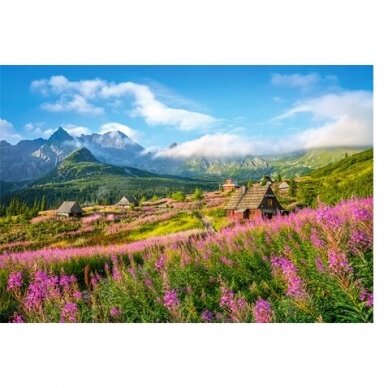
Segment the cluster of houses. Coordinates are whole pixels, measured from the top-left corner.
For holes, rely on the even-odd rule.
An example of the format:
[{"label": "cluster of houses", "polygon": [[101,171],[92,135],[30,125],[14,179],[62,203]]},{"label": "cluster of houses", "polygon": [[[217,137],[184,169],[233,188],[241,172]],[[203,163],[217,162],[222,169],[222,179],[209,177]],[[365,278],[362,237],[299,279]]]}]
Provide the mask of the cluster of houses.
[{"label": "cluster of houses", "polygon": [[[59,207],[56,212],[58,216],[59,215],[70,217],[80,217],[82,216],[84,212],[80,205],[75,201],[64,201],[60,207]],[[128,200],[128,198],[124,196],[120,199],[120,201],[115,204],[116,207],[120,207],[124,208],[129,207],[133,204]]]},{"label": "cluster of houses", "polygon": [[[275,194],[272,188],[274,184],[269,178],[267,184],[263,185],[259,183],[254,184],[250,187],[244,186],[239,186],[233,179],[227,179],[222,186],[223,191],[228,192],[232,192],[229,200],[224,208],[227,212],[227,216],[234,220],[250,220],[261,217],[270,219],[277,214],[284,215],[290,213],[282,207]],[[57,214],[70,217],[81,217],[84,211],[76,201],[64,201],[57,211]],[[290,188],[286,181],[276,185],[277,191],[282,195],[288,194]],[[125,208],[132,205],[128,198],[124,196],[114,206]]]}]

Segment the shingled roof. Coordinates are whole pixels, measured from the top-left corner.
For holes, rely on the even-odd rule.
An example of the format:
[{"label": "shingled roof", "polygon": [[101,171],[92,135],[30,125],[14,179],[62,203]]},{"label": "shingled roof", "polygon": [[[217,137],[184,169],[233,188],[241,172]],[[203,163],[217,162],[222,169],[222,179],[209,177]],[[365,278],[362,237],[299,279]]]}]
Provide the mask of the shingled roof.
[{"label": "shingled roof", "polygon": [[284,181],[277,187],[280,189],[286,189],[290,187],[288,183]]},{"label": "shingled roof", "polygon": [[117,204],[116,202],[116,206],[129,206],[130,204],[130,202],[127,197],[123,196]]},{"label": "shingled roof", "polygon": [[238,205],[245,193],[246,187],[244,186],[240,187],[242,188],[235,190],[228,203],[225,207],[226,210],[230,210],[237,209],[238,207]]},{"label": "shingled roof", "polygon": [[270,185],[262,186],[260,184],[256,184],[251,187],[246,189],[245,185],[238,190],[237,189],[230,199],[229,203],[226,205],[225,209],[228,210],[257,209],[260,205],[263,199],[270,187]]},{"label": "shingled roof", "polygon": [[83,211],[79,204],[75,201],[64,201],[60,207],[58,208],[57,213],[62,214],[68,214],[73,213],[78,214],[83,213]]}]

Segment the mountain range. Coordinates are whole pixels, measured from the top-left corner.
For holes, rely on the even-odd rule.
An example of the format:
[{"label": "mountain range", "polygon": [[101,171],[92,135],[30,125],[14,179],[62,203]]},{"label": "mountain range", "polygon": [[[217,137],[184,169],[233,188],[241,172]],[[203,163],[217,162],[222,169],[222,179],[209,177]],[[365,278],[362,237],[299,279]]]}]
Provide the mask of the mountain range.
[{"label": "mountain range", "polygon": [[0,141],[0,181],[8,185],[13,182],[35,181],[47,176],[55,170],[67,156],[76,150],[84,147],[89,151],[95,162],[113,166],[141,171],[159,175],[171,175],[195,179],[218,180],[229,177],[241,180],[260,179],[265,175],[279,173],[284,177],[306,175],[313,169],[341,159],[346,155],[350,155],[364,150],[360,148],[338,148],[321,150],[317,149],[297,152],[285,155],[275,155],[263,157],[256,155],[225,160],[221,159],[192,158],[184,160],[161,157],[156,157],[155,153],[148,152],[140,145],[120,131],[113,131],[100,134],[82,135],[78,137],[73,137],[61,127],[47,139],[22,140],[14,146],[4,140]]},{"label": "mountain range", "polygon": [[143,170],[132,167],[123,167],[115,166],[98,161],[87,148],[83,147],[75,150],[68,155],[50,172],[44,176],[34,181],[17,183],[3,182],[0,187],[0,196],[7,204],[12,196],[16,196],[20,199],[32,204],[36,199],[44,199],[50,207],[59,205],[63,200],[76,199],[83,204],[110,203],[115,203],[124,195],[134,201],[140,200],[144,196],[150,199],[153,195],[166,196],[170,193],[176,191],[193,192],[197,187],[206,190],[213,190],[219,188],[217,183],[189,178],[166,175],[159,175]]}]

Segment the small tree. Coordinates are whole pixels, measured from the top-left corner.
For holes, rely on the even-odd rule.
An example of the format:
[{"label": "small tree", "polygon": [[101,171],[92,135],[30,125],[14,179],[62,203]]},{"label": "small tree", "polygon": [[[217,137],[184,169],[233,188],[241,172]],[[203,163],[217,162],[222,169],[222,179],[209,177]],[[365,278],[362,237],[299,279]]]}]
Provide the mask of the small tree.
[{"label": "small tree", "polygon": [[193,194],[194,201],[195,200],[199,200],[203,199],[203,196],[204,198],[203,192],[200,188],[196,188]]},{"label": "small tree", "polygon": [[46,199],[44,195],[43,196],[41,202],[40,211],[42,211],[46,210],[47,205],[46,203]]},{"label": "small tree", "polygon": [[291,197],[295,197],[296,195],[296,183],[294,179],[291,179],[289,185],[290,186],[289,191],[289,196]]},{"label": "small tree", "polygon": [[250,178],[247,183],[247,187],[250,188],[253,186],[253,180]]},{"label": "small tree", "polygon": [[171,196],[172,199],[177,201],[180,202],[184,202],[186,198],[185,194],[181,191],[179,191],[172,193]]}]

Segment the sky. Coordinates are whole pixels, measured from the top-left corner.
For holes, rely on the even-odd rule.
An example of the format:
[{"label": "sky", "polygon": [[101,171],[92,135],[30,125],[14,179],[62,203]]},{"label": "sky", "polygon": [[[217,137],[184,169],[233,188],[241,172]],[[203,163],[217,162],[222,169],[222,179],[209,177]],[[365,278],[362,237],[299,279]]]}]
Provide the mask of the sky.
[{"label": "sky", "polygon": [[[311,148],[345,146],[372,146],[373,110],[373,66],[84,66],[78,66],[0,66],[0,139],[14,144],[23,139],[48,138],[60,125],[74,136],[120,130],[147,149],[155,152],[159,155],[174,158],[184,158],[196,156],[211,157],[230,157],[278,153]],[[174,148],[168,148],[172,143],[179,143]]]}]

